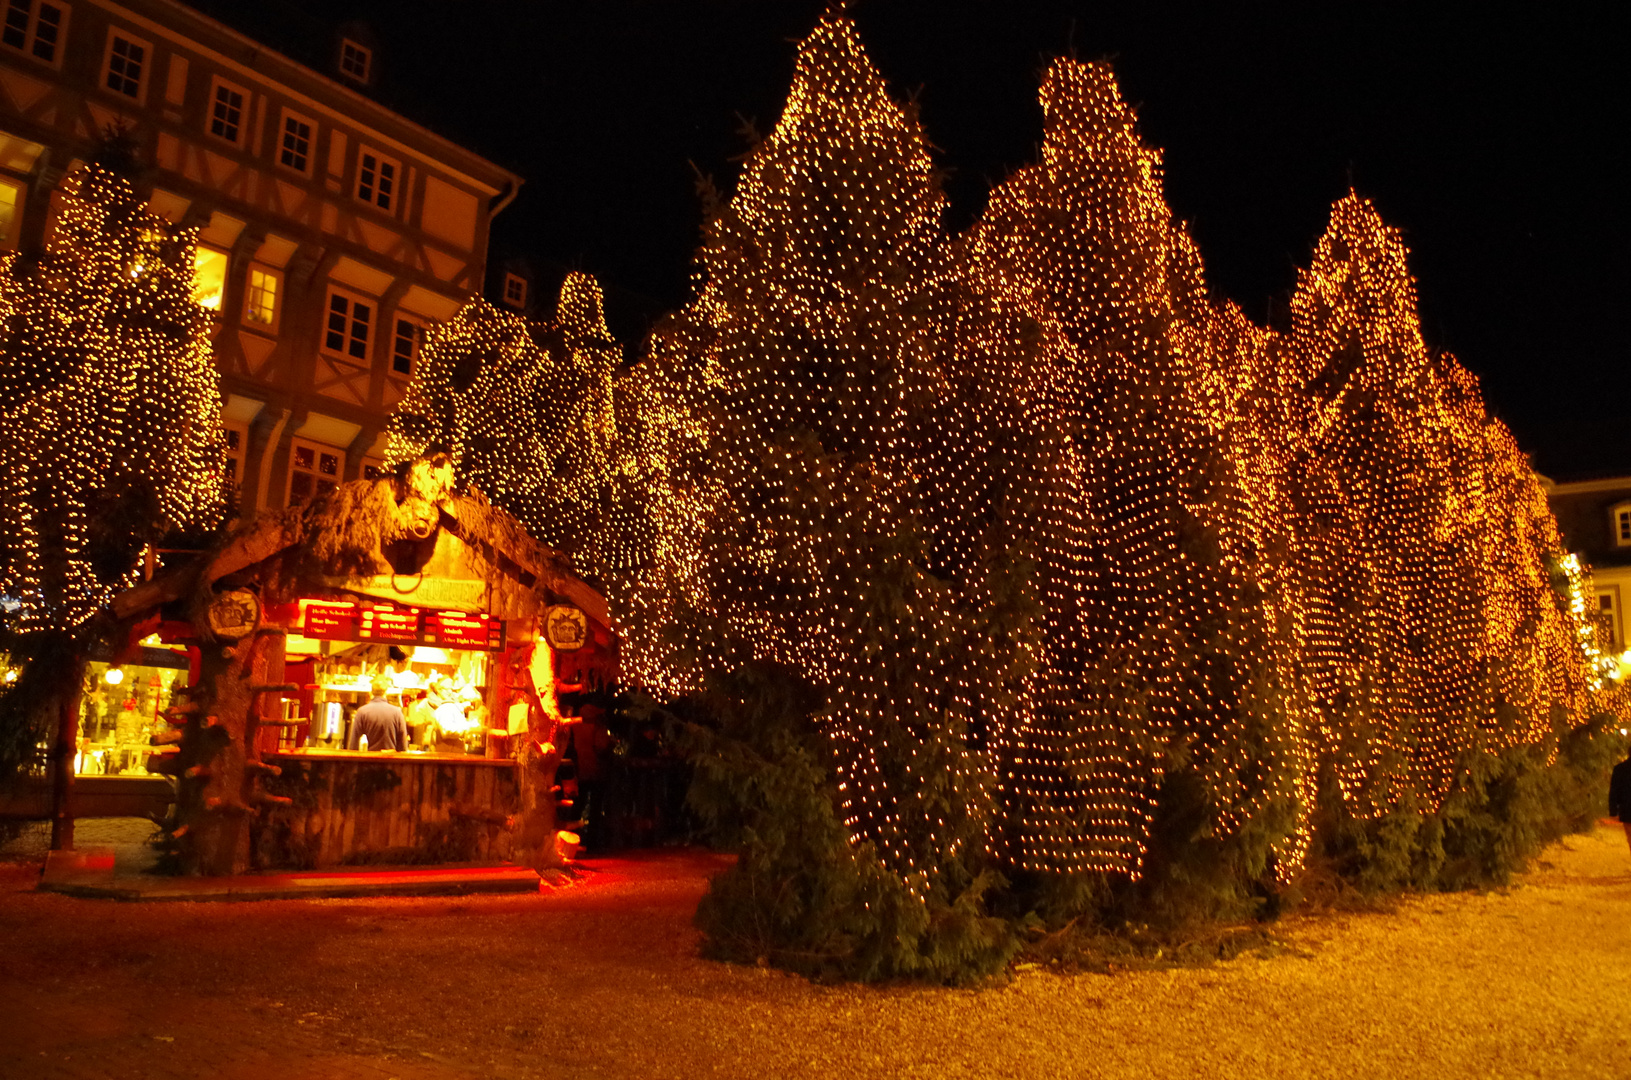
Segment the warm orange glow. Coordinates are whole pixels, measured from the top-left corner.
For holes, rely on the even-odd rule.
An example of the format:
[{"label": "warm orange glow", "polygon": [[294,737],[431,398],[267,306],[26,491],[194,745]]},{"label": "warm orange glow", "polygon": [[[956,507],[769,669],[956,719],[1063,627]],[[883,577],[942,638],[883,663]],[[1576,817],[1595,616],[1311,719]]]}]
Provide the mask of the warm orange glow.
[{"label": "warm orange glow", "polygon": [[211,314],[193,299],[197,229],[178,229],[148,211],[129,182],[91,164],[63,180],[59,212],[39,262],[21,262],[15,253],[0,254],[0,323],[8,336],[0,353],[0,513],[9,541],[0,545],[0,595],[21,606],[11,625],[24,630],[77,626],[139,576],[109,557],[108,544],[132,545],[179,527],[212,524],[223,510],[220,381],[210,354]]},{"label": "warm orange glow", "polygon": [[[648,686],[676,695],[748,660],[782,663],[821,689],[847,827],[915,890],[932,889],[944,856],[973,841],[1025,870],[1139,873],[1147,856],[1154,796],[1174,769],[1194,770],[1206,790],[1201,836],[1266,835],[1281,877],[1302,863],[1320,776],[1362,817],[1402,802],[1435,808],[1476,751],[1547,742],[1557,708],[1578,719],[1622,702],[1601,679],[1585,569],[1567,556],[1532,469],[1463,367],[1423,345],[1404,245],[1362,198],[1343,198],[1294,294],[1288,331],[1268,331],[1208,294],[1198,249],[1165,203],[1160,153],[1144,145],[1108,66],[1059,59],[1044,75],[1041,159],[1005,180],[966,235],[945,234],[943,197],[915,111],[894,102],[844,17],[826,16],[804,42],[781,120],[746,160],[734,196],[710,213],[692,302],[652,333],[646,359],[614,385],[602,366],[583,376],[583,416],[544,449],[528,380],[549,369],[516,323],[480,307],[454,320],[447,341],[494,357],[469,390],[437,391],[465,428],[431,436],[433,408],[412,405],[392,454],[411,456],[446,440],[467,476],[530,523],[557,515],[609,538],[585,549],[610,582],[627,668]],[[549,455],[562,444],[587,446],[616,478],[543,510]],[[605,496],[599,518],[581,508],[592,490]]]},{"label": "warm orange glow", "polygon": [[538,539],[572,556],[583,572],[603,574],[632,564],[640,534],[617,516],[626,474],[615,454],[617,423],[613,409],[613,377],[622,355],[605,325],[599,287],[589,275],[572,272],[563,283],[554,322],[532,326],[523,318],[476,299],[427,335],[415,375],[389,426],[388,465],[440,452],[451,455],[459,476],[520,519]]}]

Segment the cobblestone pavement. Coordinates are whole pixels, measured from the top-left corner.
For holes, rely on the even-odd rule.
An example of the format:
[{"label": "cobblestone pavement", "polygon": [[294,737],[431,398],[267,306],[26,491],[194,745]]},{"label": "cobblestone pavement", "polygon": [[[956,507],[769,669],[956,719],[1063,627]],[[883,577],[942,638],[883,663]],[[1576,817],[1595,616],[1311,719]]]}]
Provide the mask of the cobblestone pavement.
[{"label": "cobblestone pavement", "polygon": [[[89,818],[76,821],[76,845],[83,847],[113,845],[141,844],[156,834],[157,827],[146,818]],[[48,821],[16,823],[10,827],[16,832],[0,832],[0,862],[25,862],[43,859],[50,846],[51,825]]]},{"label": "cobblestone pavement", "polygon": [[1343,1077],[1617,1077],[1631,1073],[1625,1006],[1631,999],[1631,861],[1622,832],[1605,828],[1550,849],[1537,869],[1509,891],[1410,898],[1391,913],[1300,918],[1283,926],[1284,947],[1205,968],[1101,976],[1022,972],[1006,985],[985,990],[825,987],[769,971],[702,962],[689,917],[717,858],[688,852],[591,863],[579,883],[532,896],[130,905],[34,893],[38,862],[0,860],[0,1077],[57,1080],[127,1077],[160,1080],[451,1080],[474,1077]]}]

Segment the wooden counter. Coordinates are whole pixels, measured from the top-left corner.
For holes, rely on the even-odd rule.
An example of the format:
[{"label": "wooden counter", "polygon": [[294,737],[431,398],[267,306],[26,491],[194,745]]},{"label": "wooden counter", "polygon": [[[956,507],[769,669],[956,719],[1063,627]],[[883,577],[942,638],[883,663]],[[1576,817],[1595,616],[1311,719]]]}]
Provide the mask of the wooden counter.
[{"label": "wooden counter", "polygon": [[269,807],[252,829],[253,861],[258,869],[319,869],[350,865],[498,861],[508,856],[511,837],[505,822],[520,810],[519,780],[515,761],[454,754],[343,751],[304,748],[265,755],[263,760],[282,769],[281,775],[264,779],[263,790],[294,800],[290,807]]},{"label": "wooden counter", "polygon": [[348,760],[379,763],[399,759],[421,763],[428,762],[483,765],[498,767],[515,767],[515,761],[505,758],[487,758],[481,755],[410,751],[361,751],[334,749],[318,747],[304,747],[296,749],[282,750],[265,755],[269,762],[274,756],[281,761],[285,759]]}]

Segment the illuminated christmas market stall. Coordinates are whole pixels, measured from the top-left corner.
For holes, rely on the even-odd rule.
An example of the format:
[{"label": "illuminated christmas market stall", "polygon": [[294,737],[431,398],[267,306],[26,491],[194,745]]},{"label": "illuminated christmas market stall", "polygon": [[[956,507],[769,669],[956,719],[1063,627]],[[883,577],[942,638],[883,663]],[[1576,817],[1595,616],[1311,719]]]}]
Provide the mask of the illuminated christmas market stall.
[{"label": "illuminated christmas market stall", "polygon": [[[420,460],[390,479],[346,483],[306,506],[260,516],[234,532],[218,547],[117,597],[112,605],[144,652],[179,647],[190,657],[190,677],[159,678],[132,724],[147,732],[158,721],[147,769],[173,777],[178,788],[169,839],[183,871],[217,875],[263,869],[510,860],[538,867],[561,864],[573,847],[556,829],[555,771],[565,724],[556,692],[615,675],[616,651],[603,599],[559,556],[474,492],[454,493],[447,465]],[[357,716],[371,705],[399,722],[371,727]],[[129,662],[114,666],[140,685],[144,669]]]}]

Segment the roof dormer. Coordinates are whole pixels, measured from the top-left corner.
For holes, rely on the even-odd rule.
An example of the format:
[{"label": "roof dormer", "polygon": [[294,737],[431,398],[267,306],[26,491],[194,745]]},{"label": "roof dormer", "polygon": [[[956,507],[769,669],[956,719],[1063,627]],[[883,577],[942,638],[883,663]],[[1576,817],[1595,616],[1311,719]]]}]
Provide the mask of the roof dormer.
[{"label": "roof dormer", "polygon": [[371,88],[378,80],[378,42],[370,27],[365,22],[351,21],[339,27],[333,57],[334,70],[340,81],[358,88]]}]

